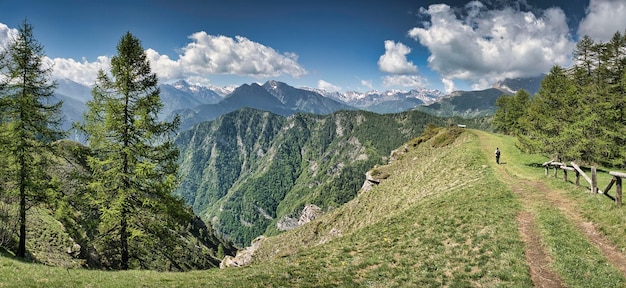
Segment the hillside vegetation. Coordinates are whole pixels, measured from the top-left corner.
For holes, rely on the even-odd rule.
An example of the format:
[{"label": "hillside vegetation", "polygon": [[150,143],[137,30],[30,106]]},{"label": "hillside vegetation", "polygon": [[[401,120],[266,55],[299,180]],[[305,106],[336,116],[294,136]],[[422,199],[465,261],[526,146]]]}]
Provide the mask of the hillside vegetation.
[{"label": "hillside vegetation", "polygon": [[[514,148],[515,139],[483,132],[454,129],[430,129],[419,138],[407,142],[404,154],[388,165],[376,167],[374,175],[386,175],[386,179],[370,191],[359,193],[356,198],[310,223],[262,242],[252,265],[248,267],[179,273],[158,273],[151,271],[128,271],[112,272],[62,269],[19,262],[6,257],[0,258],[0,278],[9,280],[2,284],[7,287],[52,286],[128,287],[143,286],[176,287],[334,287],[338,286],[359,287],[526,287],[542,285],[534,276],[537,269],[551,270],[557,282],[552,286],[587,287],[620,287],[626,285],[624,266],[619,265],[619,256],[606,254],[580,227],[581,223],[598,234],[623,257],[625,213],[606,197],[587,193],[586,187],[577,188],[570,183],[545,177],[542,170],[533,165],[542,161],[543,157],[523,154]],[[528,215],[530,229],[537,237],[536,242],[528,242],[521,228],[520,215]],[[532,251],[545,251],[549,261],[542,266],[528,258]],[[492,147],[497,145],[503,152],[500,166],[494,164]]]},{"label": "hillside vegetation", "polygon": [[[192,129],[181,133],[175,141],[181,152],[180,169],[181,186],[175,191],[207,222],[211,222],[218,231],[239,245],[246,246],[256,237],[262,234],[278,234],[277,223],[286,217],[298,218],[305,205],[314,204],[326,211],[336,208],[354,198],[363,183],[365,172],[375,165],[386,163],[390,152],[410,139],[419,135],[428,123],[445,125],[448,120],[417,111],[383,115],[362,111],[342,111],[327,115],[297,114],[287,117],[252,109],[243,109],[225,115],[213,121],[198,124]],[[476,128],[479,123],[471,120],[463,120],[467,124]]]}]

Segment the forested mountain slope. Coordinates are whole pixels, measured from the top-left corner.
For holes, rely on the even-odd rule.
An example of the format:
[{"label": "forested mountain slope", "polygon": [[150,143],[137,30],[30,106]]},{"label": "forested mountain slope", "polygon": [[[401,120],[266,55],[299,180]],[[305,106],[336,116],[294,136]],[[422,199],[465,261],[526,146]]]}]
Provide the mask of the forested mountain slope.
[{"label": "forested mountain slope", "polygon": [[416,111],[385,115],[361,111],[344,111],[325,116],[306,114],[297,114],[287,117],[250,109],[244,109],[224,115],[214,121],[201,123],[190,130],[181,133],[175,141],[181,152],[180,168],[182,184],[176,192],[205,220],[211,222],[217,230],[239,245],[247,245],[253,238],[264,233],[277,234],[277,223],[288,216],[297,218],[305,205],[314,204],[325,210],[333,209],[352,199],[363,183],[365,172],[375,165],[386,163],[389,153],[407,140],[420,134],[428,122],[446,126],[447,120]]}]

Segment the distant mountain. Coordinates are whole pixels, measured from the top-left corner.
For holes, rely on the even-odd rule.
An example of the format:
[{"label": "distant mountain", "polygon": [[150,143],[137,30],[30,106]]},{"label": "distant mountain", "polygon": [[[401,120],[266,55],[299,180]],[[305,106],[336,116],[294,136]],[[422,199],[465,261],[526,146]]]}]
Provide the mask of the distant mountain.
[{"label": "distant mountain", "polygon": [[346,105],[311,91],[295,88],[284,83],[275,81],[268,81],[262,86],[255,83],[249,84],[244,84],[237,88],[218,103],[201,105],[193,108],[174,111],[173,114],[177,114],[181,116],[181,129],[187,129],[198,123],[205,121],[213,120],[222,115],[246,107],[271,112],[278,115],[287,116],[300,112],[319,114],[328,114],[336,111],[343,110],[354,109]]},{"label": "distant mountain", "polygon": [[493,88],[498,89],[509,94],[513,94],[522,89],[523,89],[527,92],[532,96],[538,92],[542,82],[546,75],[544,74],[534,77],[520,78],[512,79],[508,79],[498,82],[493,85]]},{"label": "distant mountain", "polygon": [[[160,84],[161,100],[164,105],[160,115],[162,117],[170,115],[174,110],[187,109],[201,105],[217,103],[223,99],[219,93],[230,91],[230,88],[219,89],[215,87],[211,88],[196,85],[192,85],[184,81],[180,81],[170,84]],[[55,98],[64,102],[62,109],[64,120],[62,126],[63,130],[69,130],[74,122],[81,122],[83,113],[87,110],[86,103],[93,98],[91,94],[92,87],[78,83],[68,79],[56,79],[57,87],[55,91]],[[74,140],[80,140],[73,134],[69,137]],[[217,90],[217,92],[211,89]]]},{"label": "distant mountain", "polygon": [[472,117],[491,115],[495,112],[495,103],[498,98],[503,95],[511,95],[522,89],[533,95],[537,93],[545,75],[541,75],[536,77],[508,79],[495,83],[492,88],[474,91],[456,91],[434,103],[429,105],[418,107],[419,110],[439,116],[447,117],[451,116]]},{"label": "distant mountain", "polygon": [[206,104],[212,104],[217,103],[222,100],[222,97],[217,93],[205,87],[195,85],[191,85],[182,80],[171,84],[164,84],[160,85],[161,95],[160,93],[161,100],[164,105],[160,115],[164,117],[171,115],[173,111],[191,108]]},{"label": "distant mountain", "polygon": [[[82,115],[87,109],[86,102],[91,99],[91,87],[83,85],[68,79],[56,79],[57,86],[54,94],[54,98],[59,101],[63,101],[63,104],[61,108],[62,116],[62,120],[61,129],[65,131],[70,131],[74,122],[82,122]],[[76,141],[80,141],[80,136],[73,130],[68,136],[68,138]]]},{"label": "distant mountain", "polygon": [[341,110],[352,110],[355,109],[343,103],[323,96],[317,92],[304,89],[295,88],[284,83],[276,81],[267,81],[262,87],[266,89],[271,94],[292,110],[316,114],[329,114]]},{"label": "distant mountain", "polygon": [[92,87],[81,84],[68,79],[56,79],[57,87],[54,93],[58,95],[63,95],[64,97],[73,99],[80,102],[85,103],[91,99],[92,97],[91,93]]},{"label": "distant mountain", "polygon": [[490,88],[485,90],[471,91],[456,91],[436,103],[418,108],[419,110],[443,117],[457,116],[466,117],[475,117],[479,116],[490,115],[495,112],[495,105],[496,99],[505,94],[511,94],[495,88]]},{"label": "distant mountain", "polygon": [[431,104],[446,96],[441,91],[429,89],[415,89],[408,91],[392,90],[381,92],[374,90],[362,93],[363,92],[350,91],[345,93],[333,92],[328,92],[320,89],[304,88],[317,92],[325,96],[342,102],[348,105],[360,109],[380,113],[396,113],[413,109],[418,106]]},{"label": "distant mountain", "polygon": [[[188,94],[192,96],[200,102],[204,104],[212,104],[217,103],[223,99],[224,95],[220,94],[228,90],[218,88],[213,86],[211,88],[198,85],[194,85],[190,84],[183,80],[180,80],[176,82],[171,84],[165,84],[161,85],[161,88],[168,86],[172,87],[180,91]],[[218,91],[214,91],[214,89]]]}]

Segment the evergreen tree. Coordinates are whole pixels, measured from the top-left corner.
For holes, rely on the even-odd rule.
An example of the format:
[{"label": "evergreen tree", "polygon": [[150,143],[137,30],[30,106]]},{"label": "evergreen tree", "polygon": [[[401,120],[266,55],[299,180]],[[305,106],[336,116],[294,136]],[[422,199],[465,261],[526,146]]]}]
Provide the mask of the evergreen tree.
[{"label": "evergreen tree", "polygon": [[[530,102],[525,114],[520,120],[520,126],[524,132],[518,134],[518,138],[522,147],[530,151],[552,154],[571,150],[566,149],[576,141],[580,140],[581,135],[578,135],[581,131],[574,129],[570,129],[575,118],[576,113],[576,109],[579,105],[578,100],[575,94],[575,87],[564,69],[558,66],[554,66],[542,82],[539,92]],[[580,155],[572,155],[580,153],[572,152],[571,159],[575,159]]]},{"label": "evergreen tree", "polygon": [[527,106],[530,100],[530,95],[523,89],[511,96],[507,95],[503,95],[496,100],[496,112],[493,118],[493,125],[496,130],[506,134],[518,134],[523,130],[520,122],[522,118],[526,113]]},{"label": "evergreen tree", "polygon": [[32,25],[25,21],[18,29],[18,34],[2,53],[0,69],[0,110],[2,114],[0,121],[0,136],[3,155],[6,159],[8,173],[7,177],[18,194],[19,204],[19,239],[17,256],[24,258],[26,254],[26,212],[29,207],[44,200],[50,190],[51,182],[45,172],[51,161],[50,155],[52,142],[62,137],[63,133],[59,130],[60,122],[60,110],[62,103],[53,99],[55,83],[49,79],[53,67],[45,65],[44,60],[43,46],[34,38]]},{"label": "evergreen tree", "polygon": [[169,230],[181,220],[190,220],[190,213],[184,209],[182,200],[173,197],[171,193],[176,184],[178,152],[170,138],[178,127],[178,118],[171,122],[160,122],[157,116],[163,105],[160,100],[157,76],[151,70],[148,60],[139,40],[129,32],[121,38],[117,46],[117,55],[111,58],[110,74],[100,71],[92,94],[94,99],[88,102],[89,111],[84,114],[85,123],[81,126],[94,153],[88,160],[88,164],[92,170],[94,180],[89,187],[97,192],[102,202],[101,220],[99,229],[103,238],[109,240],[119,253],[112,256],[112,262],[119,262],[120,269],[128,269],[131,258],[141,261],[142,255],[133,255],[129,248],[137,250],[144,245],[159,245],[159,240],[165,241]]}]

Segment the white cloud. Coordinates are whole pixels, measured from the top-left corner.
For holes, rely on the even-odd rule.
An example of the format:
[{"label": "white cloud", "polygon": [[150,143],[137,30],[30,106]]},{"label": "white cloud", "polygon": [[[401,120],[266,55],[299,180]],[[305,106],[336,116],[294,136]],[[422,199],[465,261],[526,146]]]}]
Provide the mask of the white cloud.
[{"label": "white cloud", "polygon": [[400,42],[396,43],[390,40],[384,41],[385,49],[385,54],[379,57],[378,65],[380,70],[387,73],[396,74],[412,74],[417,73],[418,69],[413,63],[407,60],[406,55],[410,53],[411,49],[405,45]]},{"label": "white cloud", "polygon": [[444,78],[441,79],[441,80],[444,85],[444,89],[446,93],[450,94],[452,92],[456,90],[455,84],[452,80]]},{"label": "white cloud", "polygon": [[[187,75],[230,74],[262,78],[267,77],[276,77],[285,74],[295,77],[299,77],[308,73],[297,61],[297,55],[293,53],[279,53],[274,49],[252,41],[244,37],[238,36],[234,38],[209,35],[205,32],[197,32],[188,37],[193,41],[184,47],[178,61],[183,74]],[[157,58],[164,61],[172,61],[168,59]]]},{"label": "white cloud", "polygon": [[332,84],[323,80],[319,80],[318,83],[318,88],[326,91],[333,92],[337,92],[341,90],[342,88],[338,86]]},{"label": "white cloud", "polygon": [[53,59],[45,57],[47,62],[52,63],[53,67],[52,77],[59,79],[67,79],[86,85],[94,85],[99,70],[107,71],[110,66],[110,59],[105,56],[99,56],[95,62],[89,62],[84,58],[81,63],[70,58],[55,58]]},{"label": "white cloud", "polygon": [[6,24],[0,23],[0,48],[4,48],[9,42],[10,41],[16,37],[18,33],[17,29],[13,29],[9,28]]},{"label": "white cloud", "polygon": [[170,59],[168,55],[161,55],[156,51],[152,49],[148,49],[144,52],[146,52],[147,57],[150,62],[152,71],[157,74],[160,80],[166,80],[179,79],[183,78],[184,74],[179,61],[175,61]]},{"label": "white cloud", "polygon": [[427,83],[426,79],[420,76],[416,75],[389,75],[383,77],[383,85],[387,87],[399,86],[404,87],[418,88],[425,87]]},{"label": "white cloud", "polygon": [[[192,79],[197,83],[209,83],[210,75],[223,74],[245,76],[260,78],[290,75],[296,78],[308,73],[298,62],[298,56],[294,53],[280,53],[270,47],[252,41],[244,37],[238,36],[234,38],[209,35],[204,32],[198,32],[189,36],[190,42],[182,49],[178,59],[173,59],[152,49],[147,49],[146,54],[151,64],[152,71],[156,73],[160,81],[167,81],[179,79]],[[46,58],[47,63],[55,65],[51,76],[57,78],[66,78],[85,85],[93,85],[100,69],[108,70],[111,60],[106,56],[99,56],[96,61],[90,62],[85,59],[79,61],[69,58]],[[0,22],[0,46],[17,33],[17,29],[11,29],[6,25]]]},{"label": "white cloud", "polygon": [[366,87],[371,90],[374,89],[373,86],[373,84],[371,80],[361,80],[361,85],[365,86]]},{"label": "white cloud", "polygon": [[622,0],[590,0],[589,6],[586,10],[587,14],[584,19],[580,22],[578,29],[578,35],[582,36],[587,35],[596,41],[600,41],[605,42],[611,39],[615,32],[623,33],[626,28],[626,1]]},{"label": "white cloud", "polygon": [[496,10],[487,10],[481,2],[474,1],[465,6],[465,11],[457,16],[451,7],[445,4],[430,5],[428,9],[421,8],[420,13],[431,18],[423,26],[411,29],[407,34],[429,49],[431,55],[428,57],[429,67],[441,74],[443,78],[465,80],[475,84],[474,87],[481,87],[485,84],[508,78],[531,76],[547,72],[554,65],[568,66],[571,61],[570,55],[576,43],[571,40],[564,12],[559,8],[546,9],[538,16],[531,12],[525,12],[511,8],[504,8]]}]

